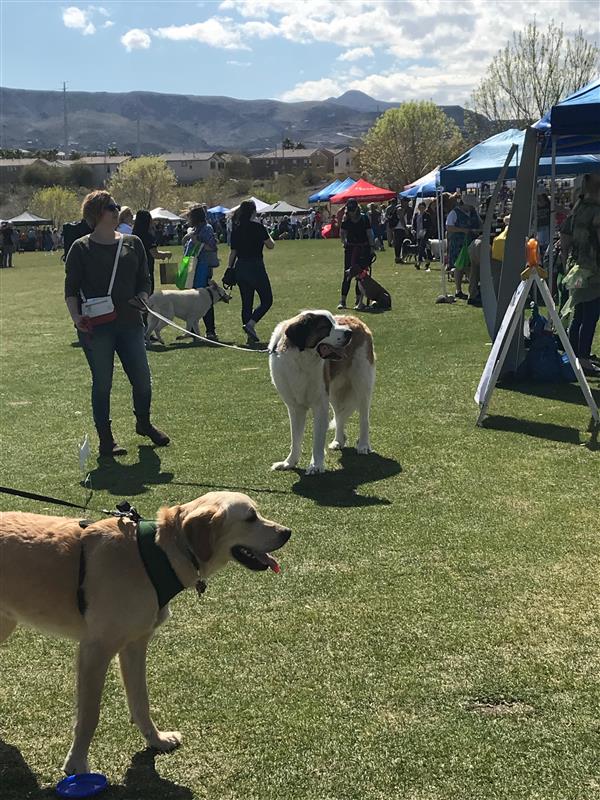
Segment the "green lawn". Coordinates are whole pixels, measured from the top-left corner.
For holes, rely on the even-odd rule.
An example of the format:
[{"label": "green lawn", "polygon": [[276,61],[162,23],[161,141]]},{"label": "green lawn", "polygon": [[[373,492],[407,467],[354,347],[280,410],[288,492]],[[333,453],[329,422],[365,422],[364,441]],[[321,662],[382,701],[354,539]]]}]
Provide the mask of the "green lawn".
[{"label": "green lawn", "polygon": [[[168,756],[144,751],[141,735],[130,725],[117,668],[109,670],[100,723],[90,753],[92,767],[106,773],[112,785],[106,800],[351,800],[587,800],[600,797],[600,454],[589,445],[589,414],[577,387],[496,391],[487,428],[477,428],[473,395],[490,347],[480,310],[463,305],[438,306],[439,275],[393,265],[390,250],[378,259],[374,272],[393,295],[393,312],[366,318],[374,333],[378,362],[371,439],[378,455],[327,454],[328,474],[270,473],[270,464],[288,454],[287,411],[270,384],[266,356],[184,344],[151,352],[155,419],[173,437],[170,448],[155,450],[134,434],[128,386],[119,366],[113,391],[113,428],[130,453],[113,466],[93,464],[94,509],[128,498],[148,517],[161,505],[187,501],[214,488],[247,490],[266,515],[292,527],[294,535],[281,554],[282,575],[250,573],[234,563],[213,579],[201,601],[191,591],[172,601],[172,618],[158,633],[148,657],[151,703],[158,726],[183,731],[184,746]],[[88,370],[62,300],[63,267],[55,256],[20,255],[15,270],[0,271],[2,484],[82,502],[76,446],[86,431],[92,434]],[[3,800],[50,797],[71,738],[74,644],[20,629],[0,648],[0,795]],[[266,339],[276,322],[306,307],[334,307],[338,299],[341,253],[337,242],[282,242],[267,256],[276,302],[259,329]],[[231,304],[217,306],[217,329],[224,340],[242,342],[237,295]],[[67,510],[0,495],[1,508],[61,514]],[[308,430],[302,467],[309,459]]]}]

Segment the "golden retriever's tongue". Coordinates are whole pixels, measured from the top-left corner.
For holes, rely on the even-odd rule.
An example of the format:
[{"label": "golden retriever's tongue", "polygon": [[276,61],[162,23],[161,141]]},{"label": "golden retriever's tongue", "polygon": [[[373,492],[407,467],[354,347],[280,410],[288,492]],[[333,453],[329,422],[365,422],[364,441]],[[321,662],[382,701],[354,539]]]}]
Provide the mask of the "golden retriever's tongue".
[{"label": "golden retriever's tongue", "polygon": [[281,568],[277,560],[268,553],[259,555],[260,560],[276,573],[281,573]]}]

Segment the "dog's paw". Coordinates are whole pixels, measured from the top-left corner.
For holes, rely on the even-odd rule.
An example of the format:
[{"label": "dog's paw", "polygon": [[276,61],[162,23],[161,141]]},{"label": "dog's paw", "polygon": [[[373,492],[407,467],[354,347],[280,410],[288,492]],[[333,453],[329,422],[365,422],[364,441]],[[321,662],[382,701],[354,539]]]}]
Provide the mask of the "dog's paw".
[{"label": "dog's paw", "polygon": [[162,752],[167,752],[176,748],[181,744],[182,738],[181,733],[174,731],[159,731],[156,736],[147,740],[148,745],[153,748]]},{"label": "dog's paw", "polygon": [[62,768],[66,775],[85,774],[91,772],[87,758],[80,758],[69,752]]},{"label": "dog's paw", "polygon": [[271,469],[273,471],[285,471],[293,469],[295,465],[289,461],[285,460],[286,461],[275,462],[272,464]]},{"label": "dog's paw", "polygon": [[360,455],[364,455],[369,454],[373,452],[371,448],[369,443],[363,444],[365,443],[358,442],[356,448],[356,452]]},{"label": "dog's paw", "polygon": [[321,465],[310,464],[306,470],[304,475],[312,475],[321,474],[325,472],[325,468]]}]

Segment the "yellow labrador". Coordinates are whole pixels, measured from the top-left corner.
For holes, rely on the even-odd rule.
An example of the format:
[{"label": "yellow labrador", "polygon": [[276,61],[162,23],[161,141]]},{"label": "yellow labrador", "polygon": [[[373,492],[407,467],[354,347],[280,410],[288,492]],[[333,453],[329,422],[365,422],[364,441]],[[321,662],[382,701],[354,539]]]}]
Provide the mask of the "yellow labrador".
[{"label": "yellow labrador", "polygon": [[19,623],[79,641],[77,688],[77,715],[73,742],[63,767],[68,774],[89,772],[88,750],[99,719],[101,695],[109,662],[118,654],[132,721],[136,723],[149,746],[165,751],[175,748],[182,739],[178,732],[158,731],[150,715],[146,675],[146,647],[156,628],[169,616],[168,599],[182,589],[194,587],[233,559],[253,570],[280,569],[269,551],[282,547],[290,537],[291,530],[261,516],[250,498],[242,493],[212,492],[186,504],[160,509],[156,525],[139,526],[130,520],[110,518],[82,528],[77,519],[13,512],[0,514],[0,642],[6,639]]}]

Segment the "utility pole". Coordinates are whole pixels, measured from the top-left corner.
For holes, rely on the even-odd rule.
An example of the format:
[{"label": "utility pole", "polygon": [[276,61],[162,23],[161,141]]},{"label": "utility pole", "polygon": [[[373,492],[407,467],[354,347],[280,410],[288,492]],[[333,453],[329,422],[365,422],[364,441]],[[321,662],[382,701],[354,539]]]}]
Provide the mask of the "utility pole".
[{"label": "utility pole", "polygon": [[67,104],[67,96],[66,92],[67,86],[66,82],[63,82],[63,103],[64,125],[64,148],[65,156],[67,159],[69,154],[68,141],[68,127]]}]

